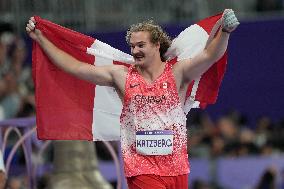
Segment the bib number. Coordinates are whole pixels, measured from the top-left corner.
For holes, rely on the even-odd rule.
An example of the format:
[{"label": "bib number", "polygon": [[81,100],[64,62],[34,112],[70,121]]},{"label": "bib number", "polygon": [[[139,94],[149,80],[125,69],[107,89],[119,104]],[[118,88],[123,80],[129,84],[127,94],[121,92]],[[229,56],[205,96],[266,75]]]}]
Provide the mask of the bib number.
[{"label": "bib number", "polygon": [[171,130],[155,130],[153,131],[137,131],[136,134],[136,150],[138,154],[147,155],[167,155],[172,154],[173,148],[173,131]]}]

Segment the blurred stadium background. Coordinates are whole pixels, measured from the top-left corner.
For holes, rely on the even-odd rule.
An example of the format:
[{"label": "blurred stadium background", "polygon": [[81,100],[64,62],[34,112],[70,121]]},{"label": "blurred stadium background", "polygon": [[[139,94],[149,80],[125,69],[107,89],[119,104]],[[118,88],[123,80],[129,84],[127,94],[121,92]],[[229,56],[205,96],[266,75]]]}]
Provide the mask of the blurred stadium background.
[{"label": "blurred stadium background", "polygon": [[[39,0],[0,0],[0,121],[0,144],[4,142],[5,134],[10,126],[2,121],[9,119],[35,116],[34,92],[31,74],[31,41],[25,33],[25,25],[31,15],[38,15],[61,25],[92,36],[113,46],[125,52],[130,52],[123,36],[129,25],[147,19],[152,18],[164,27],[173,38],[186,27],[201,19],[221,12],[226,8],[233,8],[241,23],[238,29],[232,34],[229,46],[228,67],[219,94],[217,103],[203,110],[193,110],[188,117],[189,143],[189,154],[191,165],[190,181],[192,189],[249,189],[264,188],[267,184],[272,183],[271,188],[284,189],[284,68],[283,64],[284,40],[284,0],[278,0],[176,0],[146,0],[142,1],[132,0],[51,0],[47,1]],[[35,171],[36,178],[33,188],[47,188],[47,183],[53,173],[54,165],[54,144],[48,145],[40,158],[36,156],[44,143],[33,139],[30,156],[33,164],[40,164],[40,168]],[[27,175],[25,154],[23,149],[19,148],[11,161],[11,167],[8,173],[8,188],[19,189],[31,188],[31,180]],[[104,177],[115,187],[117,183],[113,162],[107,149],[101,142],[95,143],[98,159],[98,165]],[[10,152],[19,139],[15,131],[9,137],[3,149],[4,159],[6,163]],[[12,128],[19,128],[20,132],[25,133],[25,127],[18,127],[22,124],[14,124]],[[118,153],[118,143],[111,143]]]}]

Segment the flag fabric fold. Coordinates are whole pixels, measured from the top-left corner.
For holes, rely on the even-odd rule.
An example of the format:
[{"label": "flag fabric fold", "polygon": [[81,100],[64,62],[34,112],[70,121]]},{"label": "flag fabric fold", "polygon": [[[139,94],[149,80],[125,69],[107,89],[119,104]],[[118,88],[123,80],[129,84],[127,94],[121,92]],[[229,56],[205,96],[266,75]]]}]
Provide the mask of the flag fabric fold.
[{"label": "flag fabric fold", "polygon": [[[46,140],[120,140],[120,129],[119,118],[122,107],[121,102],[113,87],[98,86],[76,78],[64,72],[55,66],[44,53],[38,44],[34,42],[32,54],[32,65],[33,77],[35,85],[36,111],[37,133],[39,139]],[[79,60],[95,66],[117,64],[121,64],[127,66],[134,62],[133,57],[96,39],[68,29],[36,16],[37,28],[41,30],[44,35],[58,47],[67,53]],[[174,39],[172,44],[166,54],[167,58],[180,60],[194,57],[198,53],[204,49],[208,41],[213,38],[220,25],[220,20],[222,13],[214,16],[207,18],[187,28],[183,31]],[[192,108],[204,108],[209,104],[214,104],[217,98],[220,85],[224,75],[227,61],[227,53],[206,72],[201,77],[197,78],[189,85],[184,110],[187,114]]]}]

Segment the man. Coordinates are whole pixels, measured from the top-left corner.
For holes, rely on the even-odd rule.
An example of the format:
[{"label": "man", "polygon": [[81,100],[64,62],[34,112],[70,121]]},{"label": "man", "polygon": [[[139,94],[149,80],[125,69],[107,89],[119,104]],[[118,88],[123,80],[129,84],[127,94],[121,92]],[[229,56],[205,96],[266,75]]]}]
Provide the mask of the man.
[{"label": "man", "polygon": [[186,121],[186,116],[182,108],[184,103],[188,84],[203,73],[215,62],[223,55],[226,50],[230,33],[235,30],[239,23],[232,10],[226,9],[223,15],[223,22],[221,28],[214,39],[209,43],[203,51],[192,59],[187,59],[176,62],[175,60],[165,61],[164,55],[171,43],[169,38],[160,27],[148,21],[131,26],[127,33],[126,39],[131,48],[131,52],[136,64],[127,68],[121,65],[101,66],[95,66],[81,62],[58,48],[49,41],[39,30],[34,27],[36,23],[33,17],[29,20],[26,29],[31,38],[38,43],[53,63],[65,71],[77,77],[91,82],[97,85],[111,86],[115,88],[123,104],[123,108],[120,121],[121,123],[121,140],[124,165],[129,188],[158,188],[183,189],[188,188],[188,178],[189,168],[187,152]]}]

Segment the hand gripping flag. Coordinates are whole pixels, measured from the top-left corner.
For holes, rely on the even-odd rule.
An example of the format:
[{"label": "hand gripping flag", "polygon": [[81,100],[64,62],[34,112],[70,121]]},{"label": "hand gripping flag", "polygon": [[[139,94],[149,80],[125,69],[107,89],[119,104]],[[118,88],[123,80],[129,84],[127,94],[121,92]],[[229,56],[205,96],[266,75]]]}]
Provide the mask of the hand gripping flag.
[{"label": "hand gripping flag", "polygon": [[[120,140],[120,129],[119,118],[122,108],[122,104],[113,87],[98,86],[79,79],[64,72],[51,63],[51,62],[37,43],[33,42],[32,61],[33,78],[35,85],[36,111],[37,134],[39,139],[46,140]],[[132,56],[116,49],[98,40],[55,24],[36,16],[35,19],[37,23],[36,27],[41,30],[44,35],[58,47],[79,60],[95,66],[118,64],[123,64],[126,66],[134,62]],[[165,55],[170,59],[177,58],[175,59],[180,60],[194,57],[197,53],[201,52],[215,35],[220,26],[222,13],[214,16],[207,18],[187,28],[178,35]],[[189,85],[184,110],[187,114],[192,108],[205,108],[207,104],[215,104],[217,97],[219,88],[226,68],[227,57],[226,52],[222,58],[215,63],[210,69],[201,76],[197,78]]]}]

